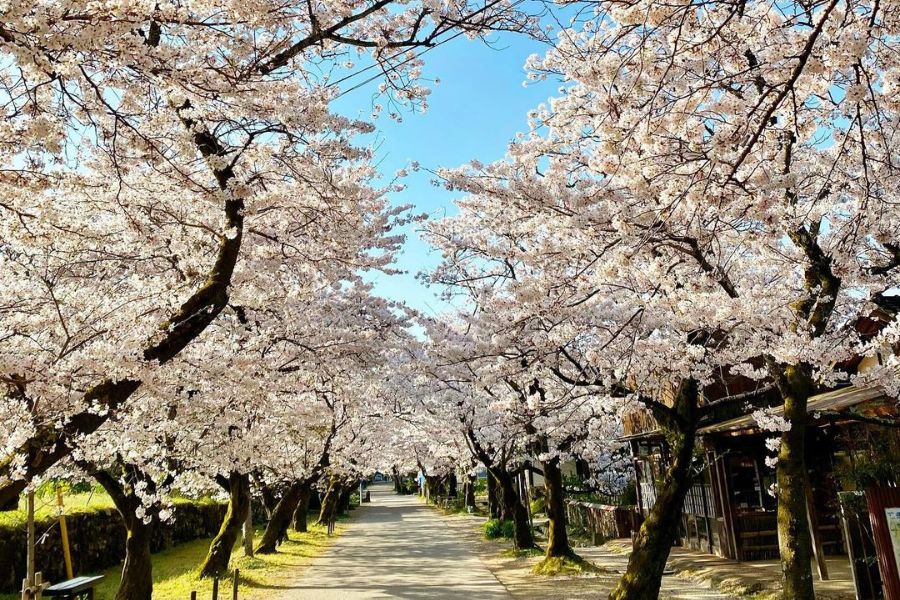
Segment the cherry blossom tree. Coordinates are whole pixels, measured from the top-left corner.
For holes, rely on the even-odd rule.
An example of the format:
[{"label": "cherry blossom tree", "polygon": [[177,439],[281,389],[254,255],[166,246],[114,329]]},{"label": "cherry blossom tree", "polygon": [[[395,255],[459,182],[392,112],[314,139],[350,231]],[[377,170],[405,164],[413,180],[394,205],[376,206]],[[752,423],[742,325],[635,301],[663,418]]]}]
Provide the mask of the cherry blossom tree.
[{"label": "cherry blossom tree", "polygon": [[368,182],[373,177],[368,150],[352,147],[351,137],[372,127],[331,113],[329,105],[339,94],[341,79],[358,67],[383,72],[387,88],[398,102],[423,103],[428,91],[418,82],[421,63],[412,50],[440,43],[449,33],[462,30],[472,36],[491,30],[525,26],[507,2],[432,4],[363,1],[332,7],[301,3],[211,1],[195,3],[106,3],[32,2],[4,6],[0,38],[3,65],[0,97],[6,117],[2,126],[2,300],[3,322],[0,372],[6,387],[2,412],[14,426],[4,431],[0,468],[0,504],[10,504],[29,481],[72,452],[80,437],[96,430],[143,385],[164,377],[162,368],[199,337],[219,315],[240,304],[234,300],[242,286],[265,290],[285,260],[295,260],[296,285],[312,287],[354,278],[361,269],[384,267],[399,239],[387,234],[399,215]]},{"label": "cherry blossom tree", "polygon": [[[779,534],[786,592],[793,598],[812,598],[803,462],[807,399],[816,389],[875,383],[896,394],[896,356],[884,351],[895,343],[895,325],[884,328],[875,341],[861,340],[848,325],[869,314],[893,284],[897,266],[896,240],[900,221],[896,205],[893,139],[896,121],[890,91],[897,67],[885,51],[895,24],[892,11],[880,5],[798,4],[790,9],[770,3],[672,6],[649,1],[600,6],[559,34],[556,48],[532,61],[533,77],[559,76],[566,82],[557,98],[533,112],[530,133],[511,146],[507,162],[443,173],[448,185],[472,194],[460,203],[461,213],[432,235],[448,259],[436,276],[468,285],[476,296],[490,281],[503,280],[507,295],[499,305],[512,323],[537,321],[549,333],[544,356],[557,355],[559,376],[575,385],[596,385],[610,395],[637,399],[673,437],[675,459],[663,483],[666,502],[678,512],[687,482],[697,422],[706,415],[775,393],[786,410],[778,461]],[[656,593],[672,527],[661,512],[654,513],[642,529],[628,569],[613,597],[650,597]],[[883,367],[868,376],[850,379],[835,366],[852,357],[881,354]]]}]

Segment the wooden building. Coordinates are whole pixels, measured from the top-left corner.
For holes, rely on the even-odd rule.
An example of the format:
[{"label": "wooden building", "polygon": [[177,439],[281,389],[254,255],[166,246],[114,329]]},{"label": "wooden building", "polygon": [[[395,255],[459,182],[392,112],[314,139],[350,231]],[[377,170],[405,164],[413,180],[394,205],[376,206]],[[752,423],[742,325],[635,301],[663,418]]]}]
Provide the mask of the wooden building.
[{"label": "wooden building", "polygon": [[[774,468],[766,465],[766,458],[773,455],[764,442],[775,434],[759,430],[752,416],[748,415],[703,425],[699,430],[698,449],[704,460],[698,461],[697,480],[685,499],[680,540],[684,546],[741,561],[777,558],[776,503],[772,490],[775,480]],[[875,483],[896,482],[900,466],[900,431],[881,422],[892,419],[900,426],[896,399],[886,397],[880,390],[849,387],[813,396],[808,403],[811,420],[807,443],[807,459],[811,488],[808,505],[819,543],[825,554],[843,554],[845,550],[837,493]],[[662,435],[646,415],[626,420],[626,439],[631,446],[640,514],[644,517],[656,501],[656,485],[668,464],[667,447]]]},{"label": "wooden building", "polygon": [[[774,467],[767,466],[767,458],[775,456],[766,446],[766,440],[777,434],[761,431],[751,414],[713,416],[698,429],[697,449],[700,456],[696,481],[684,501],[681,537],[682,545],[740,561],[778,558]],[[826,554],[844,554],[846,546],[837,492],[860,490],[871,485],[900,485],[900,402],[876,388],[847,387],[818,394],[808,400],[810,419],[806,448],[810,490],[808,505],[816,549]],[[644,517],[656,501],[656,486],[669,462],[667,445],[650,412],[643,410],[626,416],[624,438],[631,446],[638,499],[638,510]],[[874,300],[878,308],[868,317],[859,320],[852,325],[862,340],[875,335],[900,314],[900,295],[881,295]],[[737,376],[723,376],[720,382],[705,389],[709,401],[754,389],[758,384]],[[848,375],[863,373],[884,361],[879,357],[866,357],[835,366]],[[772,389],[762,403],[778,414],[782,411],[777,392]],[[667,404],[665,392],[660,399]]]}]

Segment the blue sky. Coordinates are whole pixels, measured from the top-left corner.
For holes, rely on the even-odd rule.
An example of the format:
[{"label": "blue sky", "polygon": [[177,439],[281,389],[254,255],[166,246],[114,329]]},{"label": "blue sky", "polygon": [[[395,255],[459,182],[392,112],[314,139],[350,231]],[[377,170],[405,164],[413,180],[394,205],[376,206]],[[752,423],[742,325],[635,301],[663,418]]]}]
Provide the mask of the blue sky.
[{"label": "blue sky", "polygon": [[[427,53],[424,57],[426,64],[423,75],[427,78],[440,78],[440,85],[433,88],[427,113],[404,112],[401,124],[391,120],[386,113],[376,121],[378,131],[369,142],[378,143],[377,158],[380,171],[388,178],[416,159],[423,169],[406,179],[407,189],[392,196],[394,204],[411,204],[432,218],[438,218],[455,212],[452,202],[457,195],[430,184],[433,177],[427,170],[439,167],[456,167],[473,159],[488,162],[503,158],[508,143],[518,132],[527,130],[527,112],[552,95],[557,84],[551,82],[522,86],[525,79],[524,62],[530,54],[546,49],[533,40],[512,34],[496,34],[490,45],[460,37]],[[411,230],[398,264],[406,273],[395,276],[380,275],[375,279],[376,293],[387,298],[404,301],[414,308],[432,316],[450,308],[438,298],[438,288],[427,288],[415,279],[416,273],[434,266],[440,258]],[[346,115],[368,118],[372,109],[372,96],[377,90],[378,80],[340,97],[334,107]],[[352,80],[344,84],[349,87],[358,83]]]}]

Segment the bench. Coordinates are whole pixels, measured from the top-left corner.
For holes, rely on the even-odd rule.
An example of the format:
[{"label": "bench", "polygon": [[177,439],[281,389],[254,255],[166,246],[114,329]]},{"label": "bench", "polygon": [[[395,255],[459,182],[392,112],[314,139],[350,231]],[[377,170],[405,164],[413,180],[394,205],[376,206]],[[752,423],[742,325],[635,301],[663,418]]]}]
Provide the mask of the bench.
[{"label": "bench", "polygon": [[94,596],[94,587],[105,578],[104,574],[94,576],[82,576],[58,583],[48,587],[42,592],[44,596],[58,597],[69,600],[84,599],[89,600],[93,600]]}]

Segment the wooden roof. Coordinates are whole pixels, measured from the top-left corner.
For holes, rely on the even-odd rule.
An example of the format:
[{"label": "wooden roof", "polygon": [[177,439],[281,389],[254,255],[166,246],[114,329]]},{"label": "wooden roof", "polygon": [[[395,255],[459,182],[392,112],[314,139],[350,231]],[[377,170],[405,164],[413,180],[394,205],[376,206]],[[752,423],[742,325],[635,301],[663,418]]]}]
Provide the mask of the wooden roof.
[{"label": "wooden roof", "polygon": [[[851,386],[812,396],[808,401],[808,412],[840,411],[867,401],[885,398],[883,391],[878,388],[871,387],[863,388]],[[702,427],[698,430],[699,434],[719,433],[747,429],[756,428],[757,424],[751,413],[736,418]],[[783,415],[783,406],[778,406],[771,409],[772,414]]]}]

